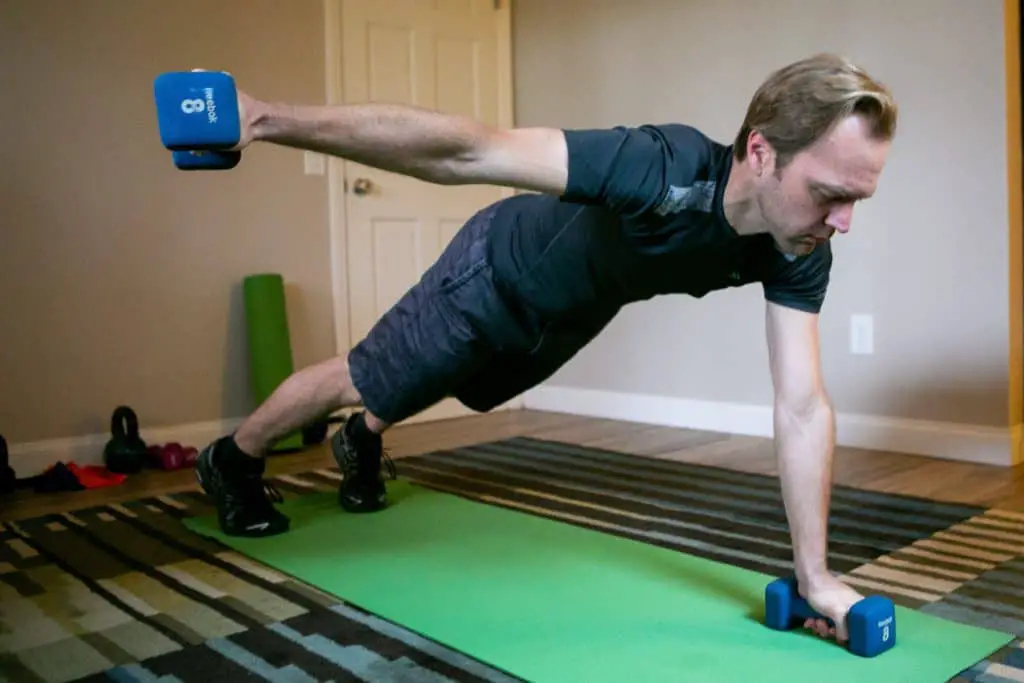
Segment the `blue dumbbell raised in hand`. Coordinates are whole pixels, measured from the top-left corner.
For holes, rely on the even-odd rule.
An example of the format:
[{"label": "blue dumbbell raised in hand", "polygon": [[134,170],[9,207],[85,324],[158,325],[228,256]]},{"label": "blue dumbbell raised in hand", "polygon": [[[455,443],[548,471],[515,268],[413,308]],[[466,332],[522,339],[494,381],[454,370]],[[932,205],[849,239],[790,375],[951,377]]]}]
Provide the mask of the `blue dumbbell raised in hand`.
[{"label": "blue dumbbell raised in hand", "polygon": [[233,168],[239,161],[241,152],[231,149],[240,143],[241,135],[241,123],[238,106],[238,94],[233,77],[225,72],[209,71],[183,71],[160,74],[154,81],[154,94],[161,142],[167,149],[172,150],[176,167],[188,170]]},{"label": "blue dumbbell raised in hand", "polygon": [[[891,649],[896,643],[896,628],[895,609],[892,601],[882,596],[870,596],[855,603],[847,615],[848,649],[853,653],[863,657],[874,657]],[[808,619],[825,619],[800,596],[795,577],[776,579],[765,588],[765,620],[768,627],[777,630],[788,630],[799,627]],[[835,626],[830,619],[826,619],[830,626]]]}]

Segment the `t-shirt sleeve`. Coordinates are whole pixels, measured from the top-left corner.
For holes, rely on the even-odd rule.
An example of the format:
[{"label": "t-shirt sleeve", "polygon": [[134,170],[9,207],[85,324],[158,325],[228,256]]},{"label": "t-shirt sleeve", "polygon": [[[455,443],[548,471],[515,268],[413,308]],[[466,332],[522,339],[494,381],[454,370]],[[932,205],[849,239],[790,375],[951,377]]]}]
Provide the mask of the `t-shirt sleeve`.
[{"label": "t-shirt sleeve", "polygon": [[816,314],[822,309],[830,278],[831,268],[833,260],[830,242],[826,241],[809,254],[795,259],[784,266],[773,276],[763,282],[765,300],[784,306]]},{"label": "t-shirt sleeve", "polygon": [[570,202],[603,206],[627,217],[638,217],[658,210],[669,198],[670,186],[689,187],[697,178],[709,159],[710,141],[694,128],[681,124],[667,124],[564,131],[568,148],[568,183],[562,198]]}]

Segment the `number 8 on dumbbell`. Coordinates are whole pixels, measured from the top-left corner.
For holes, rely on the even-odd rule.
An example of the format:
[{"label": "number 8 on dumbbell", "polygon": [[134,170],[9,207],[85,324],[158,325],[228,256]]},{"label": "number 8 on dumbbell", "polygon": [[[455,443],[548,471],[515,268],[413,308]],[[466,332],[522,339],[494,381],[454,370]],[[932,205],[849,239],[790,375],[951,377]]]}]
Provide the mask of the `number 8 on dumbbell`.
[{"label": "number 8 on dumbbell", "polygon": [[205,111],[205,103],[202,99],[196,98],[191,99],[183,99],[181,103],[181,110],[186,114],[190,114],[201,113]]}]

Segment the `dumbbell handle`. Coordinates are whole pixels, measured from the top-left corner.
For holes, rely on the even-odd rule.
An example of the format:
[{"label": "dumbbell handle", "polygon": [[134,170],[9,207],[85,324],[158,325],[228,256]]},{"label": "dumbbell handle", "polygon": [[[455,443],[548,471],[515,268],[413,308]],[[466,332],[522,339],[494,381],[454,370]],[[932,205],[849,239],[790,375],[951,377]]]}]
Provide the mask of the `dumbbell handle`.
[{"label": "dumbbell handle", "polygon": [[812,608],[808,602],[802,597],[797,594],[792,597],[790,612],[792,617],[803,620],[810,619],[823,619],[828,623],[829,627],[834,627],[835,625],[833,620],[824,616]]},{"label": "dumbbell handle", "polygon": [[767,622],[772,628],[781,629],[792,629],[808,619],[825,619],[831,628],[835,626],[832,620],[826,618],[814,609],[810,605],[799,593],[796,579],[791,577],[774,580],[766,589]]}]

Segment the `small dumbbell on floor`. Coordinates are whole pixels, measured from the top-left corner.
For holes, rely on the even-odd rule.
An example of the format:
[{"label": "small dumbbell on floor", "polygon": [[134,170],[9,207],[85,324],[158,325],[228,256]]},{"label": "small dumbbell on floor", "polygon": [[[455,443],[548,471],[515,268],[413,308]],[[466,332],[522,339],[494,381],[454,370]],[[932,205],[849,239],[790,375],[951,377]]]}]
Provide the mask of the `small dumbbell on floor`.
[{"label": "small dumbbell on floor", "polygon": [[[896,629],[895,608],[892,601],[882,596],[869,596],[854,604],[847,616],[848,640],[847,647],[853,653],[863,657],[874,657],[891,649],[896,643]],[[765,620],[768,627],[777,630],[788,630],[801,627],[807,619],[825,619],[799,595],[796,578],[788,577],[775,580],[765,588]],[[835,626],[831,620],[827,620],[830,626]]]},{"label": "small dumbbell on floor", "polygon": [[232,149],[239,143],[241,136],[241,123],[239,115],[237,90],[233,77],[225,72],[207,71],[183,71],[160,74],[154,81],[154,94],[161,142],[171,152],[175,167],[184,170],[224,170],[234,168],[240,161],[241,153]]}]

